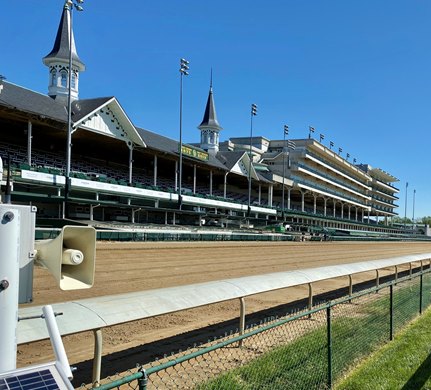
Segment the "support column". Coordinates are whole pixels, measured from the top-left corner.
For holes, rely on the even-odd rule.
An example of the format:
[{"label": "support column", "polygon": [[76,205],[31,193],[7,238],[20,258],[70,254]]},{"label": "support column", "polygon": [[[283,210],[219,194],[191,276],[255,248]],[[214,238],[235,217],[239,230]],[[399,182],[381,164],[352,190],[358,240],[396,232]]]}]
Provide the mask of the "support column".
[{"label": "support column", "polygon": [[195,163],[193,166],[193,194],[196,194],[196,189],[197,173],[197,167]]},{"label": "support column", "polygon": [[348,208],[348,219],[351,220],[351,206],[349,203]]},{"label": "support column", "polygon": [[344,219],[344,204],[343,202],[339,202],[341,203],[341,219]]},{"label": "support column", "polygon": [[157,182],[158,160],[157,155],[154,155],[154,158],[153,163],[154,167],[153,172],[154,170],[153,179],[153,185],[156,186],[157,186]]},{"label": "support column", "polygon": [[273,201],[273,186],[271,183],[268,188],[268,206],[271,207],[272,207]]},{"label": "support column", "polygon": [[370,224],[370,211],[369,209],[367,214],[368,218],[368,224]]},{"label": "support column", "polygon": [[226,172],[224,176],[224,198],[228,197],[227,196],[227,176],[229,172]]},{"label": "support column", "polygon": [[289,187],[287,190],[288,194],[287,205],[287,209],[289,209],[290,211],[291,207],[291,190]]},{"label": "support column", "polygon": [[327,199],[328,198],[324,197],[324,216],[327,216]]},{"label": "support column", "polygon": [[305,210],[305,192],[301,191],[301,211],[304,212]]},{"label": "support column", "polygon": [[133,144],[130,143],[130,145],[128,145],[129,149],[129,178],[128,182],[131,186],[132,182],[133,172]]},{"label": "support column", "polygon": [[27,132],[27,159],[28,165],[30,165],[31,167],[32,159],[32,122],[30,121],[28,121]]},{"label": "support column", "polygon": [[313,194],[314,200],[314,214],[318,213],[317,212],[317,195],[315,194]]},{"label": "support column", "polygon": [[355,219],[357,223],[358,221],[358,208],[359,207],[355,206]]},{"label": "support column", "polygon": [[259,206],[261,204],[262,196],[262,187],[260,183],[258,186],[258,202]]},{"label": "support column", "polygon": [[334,198],[333,203],[333,216],[335,219],[336,215],[336,201]]},{"label": "support column", "polygon": [[178,168],[178,161],[175,161],[175,179],[174,181],[175,191],[178,191],[178,174],[179,176]]}]

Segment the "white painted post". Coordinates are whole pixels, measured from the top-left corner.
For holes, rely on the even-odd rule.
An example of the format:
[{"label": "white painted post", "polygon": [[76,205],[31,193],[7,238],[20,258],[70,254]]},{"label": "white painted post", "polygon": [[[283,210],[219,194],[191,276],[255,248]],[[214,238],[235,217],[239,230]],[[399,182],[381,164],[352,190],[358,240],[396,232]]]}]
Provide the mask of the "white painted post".
[{"label": "white painted post", "polygon": [[17,356],[16,334],[18,310],[19,290],[19,265],[20,225],[20,215],[18,210],[9,205],[0,205],[0,314],[0,372],[10,371],[16,369],[16,354]]},{"label": "white painted post", "polygon": [[101,370],[102,354],[102,344],[103,346],[102,329],[93,329],[94,337],[94,355],[93,366],[92,379],[92,383],[94,387],[99,387],[100,385]]}]

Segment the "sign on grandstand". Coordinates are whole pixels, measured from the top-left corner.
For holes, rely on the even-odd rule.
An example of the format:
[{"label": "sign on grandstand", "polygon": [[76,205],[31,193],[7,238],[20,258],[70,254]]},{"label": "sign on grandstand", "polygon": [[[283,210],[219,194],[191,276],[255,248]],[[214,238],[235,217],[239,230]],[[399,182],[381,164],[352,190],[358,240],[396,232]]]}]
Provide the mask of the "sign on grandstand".
[{"label": "sign on grandstand", "polygon": [[207,161],[209,160],[209,156],[208,153],[201,151],[189,146],[183,145],[182,146],[182,151],[183,155],[186,155],[190,157],[198,159],[203,161]]}]

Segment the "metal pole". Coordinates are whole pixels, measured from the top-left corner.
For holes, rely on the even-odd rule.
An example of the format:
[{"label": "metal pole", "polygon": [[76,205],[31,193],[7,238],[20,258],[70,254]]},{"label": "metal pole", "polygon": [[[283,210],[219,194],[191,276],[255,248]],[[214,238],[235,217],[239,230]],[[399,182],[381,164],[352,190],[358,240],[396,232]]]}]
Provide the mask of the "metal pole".
[{"label": "metal pole", "polygon": [[423,308],[423,274],[421,271],[420,278],[420,289],[419,306],[419,314],[422,314]]},{"label": "metal pole", "polygon": [[408,182],[406,182],[406,186],[405,201],[405,211],[404,224],[404,228],[406,228],[407,212],[407,196]]},{"label": "metal pole", "polygon": [[[245,304],[245,299],[246,298],[242,297],[240,299],[240,323],[239,334],[240,336],[244,334],[245,328],[245,313],[246,309]],[[242,346],[243,342],[242,338],[239,342],[239,346]]]},{"label": "metal pole", "polygon": [[332,339],[331,318],[331,305],[328,305],[327,310],[327,351],[328,377],[327,388],[330,389],[332,388]]},{"label": "metal pole", "polygon": [[283,171],[282,190],[282,217],[284,221],[285,203],[285,164],[286,144],[286,125],[283,132],[283,161],[282,159],[283,167]]},{"label": "metal pole", "polygon": [[181,71],[180,76],[180,110],[179,137],[180,148],[179,155],[179,169],[178,182],[179,180],[178,189],[178,207],[181,211],[182,205],[181,193],[182,191],[182,161],[183,157],[182,148],[182,100],[183,78],[183,74]]},{"label": "metal pole", "polygon": [[69,26],[69,61],[68,84],[68,103],[67,134],[66,162],[65,183],[64,203],[63,210],[63,218],[69,218],[69,207],[68,203],[70,190],[70,180],[71,158],[71,148],[72,146],[71,141],[72,129],[71,108],[72,104],[71,93],[72,69],[72,25],[73,21],[72,16],[73,5],[66,3],[67,9],[69,13],[69,17],[70,21]]},{"label": "metal pole", "polygon": [[250,216],[251,206],[251,179],[252,159],[252,147],[253,127],[253,110],[251,111],[250,130],[250,138],[249,159],[249,164],[248,185],[248,206],[247,215]]},{"label": "metal pole", "polygon": [[412,217],[413,227],[415,223],[415,221],[414,223],[415,219],[415,199],[416,189],[414,189],[413,194],[413,212]]},{"label": "metal pole", "polygon": [[393,284],[390,284],[390,340],[393,340],[393,310],[394,312],[393,303]]}]

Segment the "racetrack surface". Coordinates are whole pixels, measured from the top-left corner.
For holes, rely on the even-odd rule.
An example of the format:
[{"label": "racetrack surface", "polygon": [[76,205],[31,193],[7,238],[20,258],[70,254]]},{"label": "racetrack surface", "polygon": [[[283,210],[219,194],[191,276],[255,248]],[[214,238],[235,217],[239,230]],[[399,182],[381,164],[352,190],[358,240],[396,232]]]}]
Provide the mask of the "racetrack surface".
[{"label": "racetrack surface", "polygon": [[[72,291],[61,291],[46,270],[35,268],[33,306],[93,297],[182,285],[247,276],[393,257],[431,252],[431,243],[405,242],[382,243],[378,242],[159,242],[121,243],[100,241],[97,245],[95,286],[91,289]],[[142,363],[145,355],[148,359],[172,352],[172,345],[156,341],[183,335],[187,339],[188,332],[237,318],[239,314],[239,301],[230,301],[209,306],[103,329],[103,348],[104,356],[102,377],[118,371],[117,367],[125,365],[123,360],[130,359],[129,368],[133,368],[138,363]],[[282,305],[306,297],[309,291],[306,285],[246,298],[247,314]],[[90,332],[63,337],[70,364],[77,364],[93,357],[93,336]],[[33,364],[53,359],[49,340],[28,345],[21,345],[18,349],[18,366]],[[314,294],[346,286],[349,281],[343,278],[315,283]],[[354,276],[354,283],[374,278],[373,272]],[[128,355],[126,350],[133,351],[133,356]]]}]

